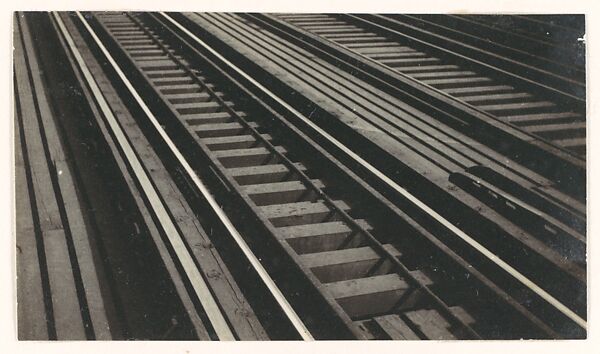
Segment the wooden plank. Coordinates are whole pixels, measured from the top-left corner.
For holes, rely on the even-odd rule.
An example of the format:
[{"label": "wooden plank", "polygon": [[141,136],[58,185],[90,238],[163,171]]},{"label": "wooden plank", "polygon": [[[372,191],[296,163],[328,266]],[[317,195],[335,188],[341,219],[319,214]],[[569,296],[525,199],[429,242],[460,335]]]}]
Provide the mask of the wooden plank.
[{"label": "wooden plank", "polygon": [[335,40],[342,39],[364,39],[371,38],[379,36],[378,35],[374,33],[364,32],[362,33],[348,33],[328,34],[323,36],[327,38]]},{"label": "wooden plank", "polygon": [[[377,252],[371,247],[364,247],[350,248],[307,254],[301,256],[303,263],[324,283],[328,283],[332,282],[385,274],[391,270],[391,262]],[[391,245],[387,244],[383,246],[391,252],[397,257],[401,254]]]},{"label": "wooden plank", "polygon": [[405,52],[415,52],[416,50],[410,47],[400,45],[400,44],[392,42],[386,42],[384,46],[380,46],[364,47],[355,49],[355,51],[362,54],[370,57],[375,56],[380,56],[387,57],[388,55],[392,55]]},{"label": "wooden plank", "polygon": [[561,146],[566,148],[579,147],[585,147],[586,145],[586,138],[584,137],[581,137],[577,138],[572,138],[557,140],[555,140],[556,143]]},{"label": "wooden plank", "polygon": [[[73,176],[72,166],[69,166],[65,150],[62,145],[62,140],[55,124],[50,105],[45,94],[45,86],[42,80],[41,69],[34,57],[30,55],[29,62],[33,86],[37,93],[36,98],[40,108],[41,128],[44,133],[50,160],[54,164],[53,168],[56,175],[58,204],[62,203],[66,216],[65,222],[68,229],[67,237],[71,239],[74,249],[76,259],[71,262],[77,263],[82,284],[83,294],[91,322],[89,330],[93,332],[94,339],[107,340],[112,338],[105,307],[93,253],[91,239],[93,235],[88,231],[81,208],[82,204],[77,194],[75,178]],[[32,53],[34,48],[26,43],[27,51]]]},{"label": "wooden plank", "polygon": [[386,313],[392,310],[396,305],[399,300],[410,288],[407,282],[397,274],[393,273],[392,274],[380,275],[364,278],[340,281],[326,284],[325,287],[330,294],[344,309],[350,317],[356,318]]},{"label": "wooden plank", "polygon": [[415,311],[412,311],[405,314],[408,319],[430,340],[449,340],[458,339],[449,331],[450,325],[436,310],[419,310]]},{"label": "wooden plank", "polygon": [[521,111],[521,110],[525,111],[538,108],[550,108],[555,106],[555,104],[551,102],[545,101],[540,101],[536,102],[527,102],[517,103],[503,104],[483,105],[478,107],[479,109],[490,112],[501,112],[508,111],[517,113]]},{"label": "wooden plank", "polygon": [[[253,312],[244,296],[206,233],[195,216],[193,211],[181,193],[133,118],[127,111],[115,90],[109,83],[96,60],[87,49],[80,47],[95,77],[104,78],[100,82],[100,88],[106,96],[115,98],[109,102],[113,110],[121,112],[118,116],[119,121],[123,122],[123,129],[145,164],[149,169],[150,176],[174,218],[202,271],[206,276],[206,280],[210,285],[240,340],[264,340],[268,338],[256,316]],[[196,310],[179,277],[172,275],[174,284],[185,306],[191,321],[197,326],[197,332],[200,339],[209,339],[208,335]],[[160,242],[160,235],[156,233],[155,241],[168,270],[172,274],[177,271],[174,264],[165,247]],[[72,31],[76,41],[81,44],[81,38]],[[67,24],[72,29],[72,22],[68,19]]]},{"label": "wooden plank", "polygon": [[473,76],[477,73],[470,71],[434,71],[436,72],[414,73],[411,74],[412,77],[418,79],[431,78],[458,77]]},{"label": "wooden plank", "polygon": [[212,152],[226,168],[233,167],[246,167],[264,164],[271,162],[278,162],[278,156],[272,153],[268,149],[259,147],[259,148],[238,149],[232,150],[220,150]]},{"label": "wooden plank", "polygon": [[[140,221],[147,227],[147,234],[156,245],[156,251],[160,256],[163,262],[162,266],[168,274],[185,310],[185,314],[192,324],[193,329],[187,338],[197,338],[201,340],[209,340],[210,338],[200,318],[181,278],[175,264],[162,240],[162,236],[139,191],[135,181],[132,176],[109,132],[95,106],[90,106],[94,113],[93,118],[98,125],[100,132],[106,140],[106,144],[116,163],[131,194],[132,198],[140,213]],[[131,339],[148,339],[157,337],[155,328],[165,324],[154,323],[146,328],[137,324],[149,322],[147,311],[137,299],[141,298],[145,301],[149,301],[147,292],[136,283],[130,282],[127,275],[117,271],[115,277],[117,289],[123,293],[121,297],[126,325],[131,327],[126,335]],[[118,102],[118,97],[109,82],[96,60],[89,52],[85,43],[76,30],[70,16],[61,13],[62,19],[72,35],[75,43],[82,52],[86,61],[93,69],[93,73],[104,92],[111,92],[107,95],[110,102]],[[110,260],[118,267],[123,267],[130,269],[130,263],[138,264],[139,260],[127,255],[128,251],[121,248],[122,240],[118,240],[119,235],[115,235],[117,239],[109,238],[105,240],[107,248],[112,249]],[[125,116],[126,109],[123,105],[114,107],[115,111],[119,117]],[[88,100],[92,99],[91,93],[84,88],[83,92]],[[108,200],[104,200],[105,206],[112,203]],[[72,60],[71,65],[76,65]],[[81,76],[77,77],[82,80]]]},{"label": "wooden plank", "polygon": [[[492,84],[493,81],[489,78],[476,76],[476,77],[459,78],[441,79],[432,79],[422,80],[423,83],[434,86],[440,86],[445,88],[456,87],[460,87],[466,85],[470,85],[480,83]],[[401,68],[397,70],[401,70]]]},{"label": "wooden plank", "polygon": [[562,123],[539,125],[535,125],[524,127],[524,130],[535,134],[551,132],[558,131],[564,131],[566,135],[571,135],[570,138],[574,134],[573,130],[579,130],[585,132],[586,126],[586,122],[573,122],[571,123]]},{"label": "wooden plank", "polygon": [[350,48],[356,48],[357,51],[361,51],[365,49],[369,48],[369,51],[373,50],[377,52],[387,52],[390,48],[397,49],[405,48],[396,42],[388,41],[379,41],[381,42],[370,43],[366,43],[346,44],[343,46]]},{"label": "wooden plank", "polygon": [[557,120],[566,119],[573,120],[580,119],[583,117],[581,115],[573,112],[562,112],[558,113],[549,113],[529,114],[510,116],[506,116],[502,118],[508,121],[515,123],[544,122],[546,121],[551,122]]},{"label": "wooden plank", "polygon": [[461,100],[471,103],[476,104],[487,104],[487,102],[492,102],[512,100],[516,99],[529,98],[533,96],[529,93],[523,92],[513,92],[515,93],[494,94],[484,95],[466,96],[461,98]]},{"label": "wooden plank", "polygon": [[385,53],[389,55],[381,56],[377,57],[377,56],[373,57],[372,55],[369,55],[370,59],[377,60],[381,62],[386,61],[392,61],[405,58],[425,58],[426,54],[420,52],[414,51],[403,51],[405,52],[395,53]]},{"label": "wooden plank", "polygon": [[[308,198],[312,190],[306,186],[300,181],[285,181],[281,182],[277,182],[257,184],[247,185],[242,187],[243,192],[249,195],[252,200],[258,205],[266,205],[286,203],[294,202]],[[313,180],[316,186],[321,189],[325,188],[325,185],[319,180]]]},{"label": "wooden plank", "polygon": [[[374,264],[383,258],[380,253],[379,253],[369,246],[364,247],[350,248],[312,253],[301,256],[302,261],[304,262],[306,266],[312,269],[320,267],[325,267],[334,266],[357,262],[363,262],[365,261]],[[399,251],[391,244],[386,244],[382,246],[396,257],[400,257],[401,255]],[[342,276],[349,276],[345,274]]]},{"label": "wooden plank", "polygon": [[[433,134],[447,146],[441,150],[459,161],[469,158],[464,164],[468,166],[474,163],[481,165],[487,165],[506,174],[520,183],[528,184],[533,183],[538,183],[542,185],[552,185],[549,181],[537,174],[511,161],[494,151],[462,135],[457,140],[455,134],[446,134],[448,127],[440,122],[397,100],[388,99],[395,105],[421,119],[425,124],[418,124],[425,131],[427,136],[433,136],[431,128],[438,129]],[[411,159],[418,159],[412,154],[406,153],[407,149],[403,146],[395,147],[386,142],[388,139],[373,131],[372,127],[359,127],[360,122],[366,119],[361,117],[355,118],[354,113],[358,114],[360,110],[356,106],[356,98],[348,103],[339,102],[348,107],[356,107],[351,111],[338,108],[337,104],[324,100],[322,95],[314,100],[354,128],[400,158],[406,163],[410,163],[412,168],[421,173],[429,175],[431,180],[438,181],[448,180],[442,171],[440,178],[434,177],[438,171],[434,168],[423,168],[430,162],[420,159],[412,163]],[[314,94],[314,88],[325,80],[320,76],[319,79],[305,86],[303,82],[288,82],[291,86],[310,97]],[[351,75],[331,69],[331,71],[353,80],[354,84],[360,86],[360,95],[364,95],[364,92],[371,92],[381,98],[389,97],[369,86],[356,81]],[[287,72],[276,67],[277,63],[269,63],[255,58],[283,77],[292,79],[293,73]],[[479,90],[496,92],[504,90],[512,90],[511,86],[495,86],[489,87],[468,88],[474,92]],[[394,126],[383,123],[382,130],[392,132],[398,137],[398,142],[403,143],[406,139]],[[485,209],[479,202],[474,201],[459,191],[454,191],[453,194],[460,194],[460,198],[468,205],[473,204],[474,209],[478,205]],[[405,146],[412,151],[427,151],[429,147],[421,147],[416,141]],[[326,95],[336,91],[335,87],[341,87],[339,78],[334,89],[330,88],[324,89]],[[314,63],[307,71],[317,69],[321,66],[326,67],[328,65]],[[255,55],[247,49],[240,48],[246,55]],[[295,50],[291,56],[296,57],[301,54],[301,50]],[[386,104],[380,103],[369,106],[381,107]],[[407,124],[417,124],[415,119],[411,119]],[[502,221],[503,227],[512,228],[502,220]],[[300,76],[298,80],[306,80],[306,75]],[[435,161],[443,161],[437,154]],[[324,75],[332,76],[335,74],[324,72]],[[398,108],[390,108],[392,112],[397,112]],[[369,112],[365,117],[372,117],[373,113]],[[215,25],[202,24],[210,28]],[[265,50],[255,49],[261,54]],[[447,169],[455,169],[450,164]],[[444,184],[442,188],[452,188]],[[246,39],[245,44],[249,45],[250,41]],[[276,48],[277,52],[284,49]],[[200,17],[192,19],[198,21]],[[431,139],[427,141],[431,145]],[[448,149],[449,145],[453,149]]]},{"label": "wooden plank", "polygon": [[[409,106],[392,98],[387,99],[394,101],[394,106],[399,106],[404,110],[420,118],[428,125],[432,125],[438,130],[436,134],[447,146],[441,150],[447,153],[455,153],[446,147],[451,146],[455,149],[460,150],[460,153],[453,154],[452,158],[462,159],[466,156],[471,156],[477,160],[477,164],[489,164],[496,168],[498,161],[505,161],[506,158],[474,141],[461,135],[460,141],[455,139],[455,135],[444,134],[440,132],[446,132],[448,127],[436,120],[429,117]],[[316,102],[320,102],[335,115],[339,116],[342,121],[353,120],[351,126],[360,131],[364,130],[364,134],[375,141],[382,140],[376,133],[371,133],[372,127],[361,128],[358,124],[366,118],[355,119],[353,115],[363,113],[356,106],[356,98],[348,103],[339,102],[349,107],[356,107],[353,111],[339,109],[336,104],[324,100],[322,96],[315,98]],[[301,85],[300,91],[310,97],[315,94],[315,87],[321,84],[323,78],[319,76],[318,80],[304,86],[302,80],[306,80],[306,75],[297,78],[300,82],[293,82],[292,85]],[[342,75],[347,78],[353,80],[354,85],[359,85],[362,92],[371,92],[381,98],[386,98],[389,96],[380,94],[381,92],[369,86],[356,81],[352,76],[344,72],[334,71],[337,75]],[[510,169],[517,169],[519,173],[535,180],[543,180],[539,183],[545,184],[549,183],[530,171],[510,162]],[[428,161],[419,160],[414,162],[413,168],[422,173],[426,173],[431,176],[435,174],[437,170],[429,168],[425,169],[421,166],[427,166]],[[402,157],[404,161],[415,158],[413,154],[407,154],[405,148],[399,146],[397,156]],[[417,142],[411,142],[406,144],[406,148],[415,151],[426,151],[429,147],[421,147]],[[394,127],[386,124],[381,128],[385,131],[393,132],[403,140],[406,140],[398,130]],[[327,68],[327,65],[314,63],[307,71],[318,69],[320,65]],[[291,78],[294,74],[290,75],[283,67],[283,72],[279,72],[280,75]],[[391,144],[384,144],[391,153],[396,154]],[[288,50],[292,58],[297,56],[302,52],[297,50],[292,53]],[[328,95],[337,89],[328,88],[323,90]],[[370,103],[370,107],[380,107],[385,104],[380,102],[377,104]],[[501,89],[512,89],[507,86],[502,86],[498,87],[493,87],[494,90]],[[269,63],[271,70],[280,70],[275,67],[276,63]],[[428,135],[431,134],[431,128],[426,126],[422,127],[426,130]],[[341,87],[339,78],[333,87]],[[417,124],[416,120],[412,119],[406,124]],[[335,75],[330,72],[323,72],[323,74],[330,76]],[[521,180],[517,175],[511,173],[511,177]],[[450,165],[446,168],[450,170],[457,168]],[[392,108],[391,112],[398,112],[398,108]],[[373,113],[369,112],[365,117],[372,117]],[[439,180],[441,181],[448,178],[440,176]],[[279,48],[274,48],[273,51],[284,50]],[[436,161],[444,161],[436,156]],[[467,167],[474,162],[466,162]],[[264,52],[264,50],[257,49],[258,52]],[[250,41],[243,42],[249,45]],[[257,42],[263,41],[257,38]],[[253,55],[248,51],[247,55]],[[510,173],[508,170],[504,169],[502,170]],[[306,86],[306,90],[302,89]]]},{"label": "wooden plank", "polygon": [[[341,221],[333,221],[316,224],[309,224],[277,228],[280,237],[286,240],[299,255],[303,254],[336,250],[343,245],[350,247],[356,247],[360,245],[362,241],[362,237],[354,233],[347,224]],[[366,230],[371,231],[372,227],[362,218],[356,221]]]},{"label": "wooden plank", "polygon": [[[17,284],[17,308],[18,340],[48,340],[48,335],[47,319],[42,282],[39,256],[30,198],[30,193],[28,189],[27,174],[23,153],[26,146],[22,146],[20,122],[16,111],[14,123],[15,131],[15,204],[16,236]],[[17,84],[15,81],[15,96],[19,95],[17,91]],[[15,39],[15,46],[21,44]]]},{"label": "wooden plank", "polygon": [[[86,64],[59,16],[54,13],[56,21],[77,61],[78,66],[91,90],[114,137],[126,158],[130,167],[135,173],[136,178],[146,197],[160,225],[189,281],[209,320],[212,324],[218,338],[224,340],[233,340],[234,336],[197,266],[192,258],[172,217],[158,194],[141,162],[140,157],[136,154],[124,133],[114,113],[110,108],[106,99],[99,89],[98,85]],[[116,70],[123,80],[124,75],[91,28],[81,13],[77,13],[78,17]],[[155,118],[151,117],[155,126],[161,129]],[[131,83],[124,79],[128,87],[131,88]],[[145,107],[146,113],[150,111]],[[162,131],[164,139],[166,135]]]},{"label": "wooden plank", "polygon": [[[46,158],[46,151],[40,136],[41,133],[31,89],[24,54],[31,55],[35,54],[23,50],[17,45],[15,55],[15,70],[17,81],[22,88],[20,99],[23,125],[25,134],[25,142],[27,146],[35,197],[36,208],[39,216],[40,228],[44,245],[52,301],[53,323],[58,339],[86,339],[83,320],[82,316],[67,244],[66,235],[56,198],[53,190],[50,172],[53,167],[48,165]],[[29,38],[28,31],[24,30],[23,37]],[[23,20],[18,23],[25,25]],[[21,28],[26,29],[26,25]]]},{"label": "wooden plank", "polygon": [[[184,103],[174,104],[174,106],[179,113],[184,114],[194,114],[211,113],[216,112],[224,108],[221,104],[215,101],[210,101],[206,102]],[[233,102],[229,101],[225,101],[225,104],[233,109],[234,105]],[[202,89],[200,85],[197,86],[200,91]]]},{"label": "wooden plank", "polygon": [[[249,185],[262,183],[277,182],[283,181],[286,177],[290,176],[291,173],[287,166],[280,164],[273,164],[269,165],[263,165],[228,169],[228,173],[241,185]],[[240,136],[243,137],[247,137],[252,138],[255,143],[254,137],[250,136]],[[206,145],[210,148],[211,143]],[[203,140],[206,142],[207,138]]]},{"label": "wooden plank", "polygon": [[[279,227],[321,222],[331,214],[331,209],[319,200],[318,202],[299,202],[293,203],[262,206],[260,208],[264,216],[269,219],[274,226]],[[345,211],[351,208],[343,202],[337,202],[338,206]],[[326,221],[332,221],[330,218]]]},{"label": "wooden plank", "polygon": [[420,339],[408,325],[397,315],[387,315],[374,318],[375,321],[386,334],[393,340],[418,340]]},{"label": "wooden plank", "polygon": [[357,34],[362,33],[367,33],[365,30],[351,26],[346,26],[330,27],[326,26],[327,27],[305,27],[303,28],[318,34],[326,37],[330,34],[339,34],[346,33],[350,34],[353,33]]},{"label": "wooden plank", "polygon": [[[403,67],[402,70],[403,73],[409,73],[412,77],[416,73],[423,73],[441,70],[460,70],[459,66],[453,65],[428,65],[426,66],[415,66]],[[368,55],[369,57],[377,60],[379,56]]]},{"label": "wooden plank", "polygon": [[429,65],[429,63],[434,63],[439,65],[440,59],[431,57],[423,57],[421,58],[412,58],[390,59],[386,59],[378,60],[384,64],[396,68],[396,70],[402,71],[402,66],[426,65]]},{"label": "wooden plank", "polygon": [[511,86],[505,85],[494,85],[488,86],[490,85],[482,86],[477,85],[475,86],[462,87],[456,88],[452,88],[444,89],[444,92],[454,96],[469,95],[473,94],[490,93],[510,92],[515,89]]},{"label": "wooden plank", "polygon": [[[316,102],[321,103],[325,101],[323,98],[319,98]],[[246,49],[242,50],[248,55],[250,51]],[[281,77],[285,77],[286,79],[290,76],[289,75],[283,76],[285,75],[281,75]],[[228,22],[230,23],[234,22],[229,18],[225,19],[230,21]],[[448,225],[449,228],[453,229],[453,227],[452,225]],[[298,56],[300,52],[301,51],[297,51],[296,56]],[[229,42],[233,47],[236,44],[231,44],[233,42]],[[266,61],[262,61],[262,64],[266,64]],[[252,29],[245,29],[248,31],[252,31]],[[256,60],[256,56],[252,59]],[[242,51],[240,48],[240,54]],[[456,232],[459,234],[460,236],[460,232]],[[270,55],[272,52],[269,51]],[[241,48],[243,45],[240,45]],[[263,52],[265,52],[264,49]],[[500,220],[502,220],[501,217]],[[334,113],[335,114],[338,112]],[[225,26],[227,26],[226,24]],[[249,42],[248,40],[247,42]],[[245,42],[244,44],[246,44]],[[251,80],[250,78],[249,80]],[[507,266],[506,268],[508,268]],[[332,110],[333,112],[333,109]],[[466,240],[466,237],[465,238]]]}]

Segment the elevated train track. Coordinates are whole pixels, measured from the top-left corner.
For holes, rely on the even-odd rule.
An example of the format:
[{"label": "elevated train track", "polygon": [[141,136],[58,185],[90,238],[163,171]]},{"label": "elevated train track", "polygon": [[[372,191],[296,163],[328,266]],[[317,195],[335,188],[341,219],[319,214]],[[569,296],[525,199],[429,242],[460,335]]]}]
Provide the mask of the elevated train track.
[{"label": "elevated train track", "polygon": [[564,149],[571,151],[580,157],[585,154],[585,99],[584,78],[580,75],[574,80],[551,71],[543,70],[524,61],[509,60],[494,53],[476,48],[442,35],[422,29],[431,22],[408,16],[326,16],[280,16],[284,20],[366,57],[474,107],[500,120],[517,126],[521,129]]},{"label": "elevated train track", "polygon": [[[556,163],[580,175],[585,166],[585,79],[581,75],[581,62],[570,76],[565,76],[565,63],[556,68],[528,57],[516,61],[510,48],[501,48],[482,38],[456,31],[451,32],[437,23],[409,16],[300,15],[275,15],[253,15],[259,22],[266,22],[291,36],[301,39],[332,55],[340,62],[344,62],[394,86],[393,95],[410,95],[433,102],[440,108],[467,121],[466,132],[484,144],[492,144],[496,136],[517,146],[526,146],[531,155],[495,144],[495,148],[506,153],[535,170],[545,174],[569,188],[572,175],[561,175],[539,161],[544,158],[554,159]],[[554,43],[547,51],[560,52],[561,46]],[[488,35],[493,38],[505,38],[505,32]],[[570,54],[569,58],[580,58],[581,51]],[[404,92],[399,94],[396,88],[402,88]],[[482,48],[482,41],[490,48]]]},{"label": "elevated train track", "polygon": [[[138,195],[159,233],[142,247],[158,249],[157,263],[166,265],[165,277],[175,279],[173,297],[181,302],[176,311],[183,311],[175,325],[183,338],[220,339],[441,339],[543,338],[580,337],[585,335],[585,296],[574,299],[534,269],[521,270],[532,261],[505,257],[517,243],[492,248],[416,195],[359,152],[316,123],[282,95],[262,82],[245,63],[222,51],[222,47],[203,31],[192,15],[156,13],[56,13],[40,16],[36,31],[53,30],[74,81],[78,82],[99,122],[103,135],[132,178],[128,188]],[[551,264],[565,284],[585,286],[585,229],[585,210],[577,209],[580,192],[551,189],[537,190],[467,163],[460,173],[450,174],[450,179],[504,217],[514,217],[528,238],[520,240]],[[160,185],[167,180],[197,220],[216,261],[226,265],[221,276],[238,283],[230,288],[217,287],[210,267],[185,231],[171,201],[174,192],[164,192]],[[99,285],[121,300],[123,289],[108,280]],[[580,149],[567,152],[560,148],[556,159],[581,158]],[[108,326],[137,328],[143,324],[112,319]],[[275,19],[258,18],[254,23],[271,23],[262,30],[274,30]],[[237,304],[226,297],[233,291],[248,300]],[[574,203],[555,201],[552,196],[570,194]],[[524,182],[533,178],[519,166],[517,173]],[[238,306],[245,307],[249,321],[240,321]],[[307,17],[303,16],[285,18],[297,24]],[[115,338],[128,337],[125,331],[113,331]],[[46,289],[44,296],[53,298],[52,290]],[[49,338],[62,338],[51,331]]]}]

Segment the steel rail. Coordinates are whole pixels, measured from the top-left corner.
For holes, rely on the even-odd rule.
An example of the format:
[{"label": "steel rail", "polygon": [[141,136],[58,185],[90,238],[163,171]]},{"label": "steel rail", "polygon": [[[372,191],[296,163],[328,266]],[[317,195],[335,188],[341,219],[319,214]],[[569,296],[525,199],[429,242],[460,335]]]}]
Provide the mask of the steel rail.
[{"label": "steel rail", "polygon": [[[420,104],[427,105],[430,109],[440,112],[445,116],[455,119],[458,114],[467,115],[469,121],[490,129],[498,130],[508,135],[518,143],[533,147],[550,156],[557,158],[578,168],[585,167],[585,161],[578,155],[572,151],[555,143],[551,140],[527,131],[483,110],[472,104],[432,86],[422,83],[420,79],[415,78],[353,49],[347,47],[332,40],[327,40],[327,43],[323,42],[319,35],[285,20],[270,15],[260,14],[243,14],[252,20],[265,23],[279,31],[283,32],[297,40],[307,42],[330,57],[335,57],[335,60],[344,63],[345,68],[352,67],[352,71],[357,70],[367,76],[369,81],[382,82],[389,86],[384,90],[396,97],[406,96]],[[344,21],[367,21],[360,18],[353,18],[339,17]],[[434,97],[439,106],[435,107],[429,100]],[[360,68],[354,63],[355,59],[361,61]],[[398,87],[404,88],[399,95]]]},{"label": "steel rail", "polygon": [[[563,71],[570,69],[576,70],[582,78],[586,75],[579,69],[575,68],[571,68],[571,64],[558,61],[553,58],[549,58],[530,52],[526,51],[521,48],[512,47],[502,42],[498,41],[498,37],[493,37],[494,42],[488,42],[485,36],[466,31],[462,28],[452,28],[444,22],[437,22],[430,17],[417,16],[413,15],[400,15],[401,19],[412,21],[411,23],[420,23],[430,25],[437,30],[441,30],[446,34],[450,33],[456,36],[462,43],[469,44],[465,41],[472,41],[484,46],[482,48],[506,57],[512,55],[520,56],[520,61],[523,62],[522,58],[528,58],[537,62],[537,64],[548,65],[547,67],[553,67],[552,72]],[[536,41],[532,38],[525,37],[521,39],[524,41]],[[576,81],[582,81],[574,75]],[[569,77],[570,75],[561,74],[561,76]],[[451,17],[444,17],[443,20],[447,20]],[[562,47],[551,47],[556,50]],[[460,20],[464,20],[461,16]]]},{"label": "steel rail", "polygon": [[[538,68],[525,64],[521,64],[522,68],[519,69],[520,74],[509,71],[508,70],[480,59],[476,59],[462,53],[442,47],[440,45],[426,41],[417,37],[413,34],[406,34],[402,32],[397,28],[392,28],[390,24],[406,28],[415,27],[411,25],[407,25],[396,19],[375,14],[371,16],[366,16],[344,15],[344,17],[352,19],[359,22],[365,23],[384,31],[386,33],[409,39],[415,42],[441,52],[449,54],[456,58],[473,63],[489,71],[500,73],[519,81],[545,91],[557,97],[563,97],[572,101],[574,105],[581,105],[585,106],[585,101],[572,92],[563,91],[558,87],[570,84],[581,88],[583,84],[572,79],[555,74],[543,69]],[[551,83],[557,86],[553,86],[522,75],[527,71],[538,72],[542,75],[549,77],[549,80],[557,80]],[[474,46],[463,44],[458,41],[446,38],[445,40],[451,44],[458,43],[482,56],[487,53]],[[496,54],[489,54],[490,57],[499,60],[504,60],[511,65],[521,65],[513,60]],[[440,37],[437,33],[432,33],[432,37]],[[386,25],[381,21],[387,21]]]},{"label": "steel rail", "polygon": [[[317,36],[301,28],[292,28],[293,25],[287,23],[282,20],[270,15],[244,14],[239,14],[244,18],[254,21],[262,26],[266,26],[269,30],[273,30],[275,34],[281,35],[282,40],[291,40],[293,44],[300,45],[307,44],[313,48],[311,49],[304,48],[316,54],[325,56],[327,62],[351,74],[355,77],[363,79],[367,82],[378,87],[385,87],[385,91],[394,95],[396,91],[392,82],[385,82],[383,78],[355,66],[347,59],[371,59],[358,53],[353,53],[334,42],[323,44],[323,48],[315,41],[319,41]],[[487,159],[494,163],[500,164],[502,169],[506,168],[521,178],[536,185],[549,183],[543,176],[541,181],[526,174],[521,170],[515,170],[504,161],[498,157],[488,155],[480,151],[477,152],[485,159]],[[396,96],[401,97],[407,97],[416,101],[419,106],[425,104],[428,108],[433,109],[450,118],[458,120],[454,113],[447,113],[434,107],[433,103],[429,102],[412,94],[403,92]],[[473,160],[468,154],[465,154],[462,150],[449,146],[450,151],[456,153],[461,157]],[[460,162],[456,158],[445,155],[447,159],[460,166],[469,167]],[[435,125],[427,125],[432,127],[446,136],[450,136],[447,131]],[[418,136],[403,130],[403,132],[419,142],[424,142]],[[382,116],[383,121],[397,127],[399,126],[392,120]],[[423,131],[420,127],[407,123],[409,127],[413,127],[418,131]],[[391,133],[385,133],[393,139],[398,139]],[[346,94],[339,92],[345,98],[352,98]],[[362,108],[368,109],[366,105],[361,105]],[[439,151],[438,148],[432,147],[435,151]],[[350,57],[347,55],[356,55],[357,57]],[[562,204],[567,200],[560,200]],[[567,209],[572,207],[564,205]],[[340,59],[340,55],[345,57]],[[343,85],[339,87],[349,87]],[[386,71],[385,74],[391,74]],[[441,165],[441,168],[447,169]]]},{"label": "steel rail", "polygon": [[[175,56],[159,41],[154,42],[168,53],[169,57],[177,63],[206,91],[230,114],[238,120],[256,139],[261,141],[269,151],[277,156],[285,166],[286,166],[309,188],[319,197],[323,199],[324,203],[336,213],[347,223],[354,233],[362,234],[379,255],[391,261],[397,269],[395,270],[404,276],[407,281],[413,285],[419,290],[424,291],[441,310],[445,314],[450,317],[451,321],[456,323],[461,326],[471,335],[475,338],[481,338],[472,327],[461,320],[449,309],[448,305],[429,289],[423,281],[413,275],[407,267],[370,232],[366,228],[361,225],[339,206],[301,170],[286,156],[277,150],[273,144],[263,136],[243,118],[209,87],[194,73]],[[138,26],[143,27],[140,21],[127,14]],[[154,38],[150,31],[143,29],[145,33]]]},{"label": "steel rail", "polygon": [[199,178],[189,163],[178,149],[140,95],[135,89],[127,77],[82,14],[78,10],[76,13],[88,32],[100,49],[130,93],[134,98],[162,139],[196,187],[209,204],[221,222],[240,248],[261,279],[267,287],[298,333],[303,340],[315,340],[290,304],[250,248],[246,242],[214,198],[207,187]]},{"label": "steel rail", "polygon": [[450,222],[430,207],[398,184],[324,130],[254,79],[227,59],[166,13],[159,12],[162,16],[229,67],[247,80],[264,93],[302,121],[308,126],[370,172],[379,179],[442,225],[474,249],[499,267],[526,287],[574,322],[583,329],[587,329],[587,322],[573,311],[524,275]]},{"label": "steel rail", "polygon": [[216,333],[220,340],[236,340],[230,328],[207,284],[185,244],[181,235],[174,223],[131,144],[129,142],[124,132],[90,71],[58,13],[53,12],[53,16],[65,39],[104,117],[134,174],[155,214],[180,263]]}]

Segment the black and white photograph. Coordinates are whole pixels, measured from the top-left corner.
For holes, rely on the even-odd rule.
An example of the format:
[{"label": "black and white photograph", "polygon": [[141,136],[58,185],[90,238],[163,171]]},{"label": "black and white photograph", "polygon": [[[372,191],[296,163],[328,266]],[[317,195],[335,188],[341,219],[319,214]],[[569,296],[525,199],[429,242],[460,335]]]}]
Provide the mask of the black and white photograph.
[{"label": "black and white photograph", "polygon": [[571,12],[406,12],[399,3],[395,12],[233,11],[12,11],[11,102],[10,128],[13,232],[12,239],[15,329],[18,342],[111,341],[208,341],[348,341],[392,341],[400,351],[406,341],[584,341],[588,338],[589,278],[588,227],[589,97],[588,14]]}]

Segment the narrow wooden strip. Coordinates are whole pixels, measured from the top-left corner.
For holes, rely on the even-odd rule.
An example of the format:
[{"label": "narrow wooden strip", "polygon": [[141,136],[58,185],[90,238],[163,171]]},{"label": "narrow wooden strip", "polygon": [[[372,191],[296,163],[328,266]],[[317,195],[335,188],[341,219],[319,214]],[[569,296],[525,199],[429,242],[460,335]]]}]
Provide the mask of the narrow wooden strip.
[{"label": "narrow wooden strip", "polygon": [[76,259],[71,261],[77,264],[82,284],[84,300],[87,306],[91,321],[90,325],[96,339],[104,340],[111,339],[110,329],[101,290],[90,238],[94,237],[88,232],[81,209],[82,205],[75,188],[76,182],[72,174],[72,167],[68,164],[65,150],[62,145],[60,136],[53,118],[50,114],[51,110],[47,97],[43,94],[45,85],[42,81],[41,70],[36,61],[30,60],[31,75],[34,88],[38,94],[36,98],[40,108],[41,128],[45,136],[46,146],[50,158],[54,165],[51,173],[55,173],[58,186],[57,192],[60,196],[60,201],[65,211],[68,228],[67,238],[70,238],[74,248]]},{"label": "narrow wooden strip", "polygon": [[[15,112],[15,203],[17,279],[17,308],[18,340],[48,340],[47,320],[42,283],[39,257],[31,204],[26,175],[26,169],[23,154],[24,145],[22,146],[20,125]],[[15,39],[15,46],[19,45],[19,40]],[[15,81],[15,91],[18,89]],[[15,96],[20,93],[15,92]]]},{"label": "narrow wooden strip", "polygon": [[[29,84],[29,76],[27,72],[26,56],[34,55],[30,48],[24,48],[23,54],[15,55],[15,71],[18,82],[23,86],[23,94],[20,98],[23,123],[33,184],[43,241],[51,292],[53,312],[54,316],[53,321],[58,339],[86,339],[83,322],[67,245],[65,232],[51,181],[50,171],[53,167],[48,165],[45,149],[41,140],[40,132],[32,89]],[[23,37],[29,38],[29,32],[25,21],[19,21]]]},{"label": "narrow wooden strip", "polygon": [[[223,340],[234,340],[235,338],[221,312],[204,279],[196,266],[177,229],[165,208],[149,178],[115,118],[88,69],[59,16],[54,12],[55,18],[64,34],[83,73],[99,101],[104,115],[119,143],[124,150],[131,168],[136,171],[136,175],[165,232],[187,275],[219,338]],[[81,14],[77,14],[86,28],[107,55],[113,65],[118,68],[102,44]]]}]

